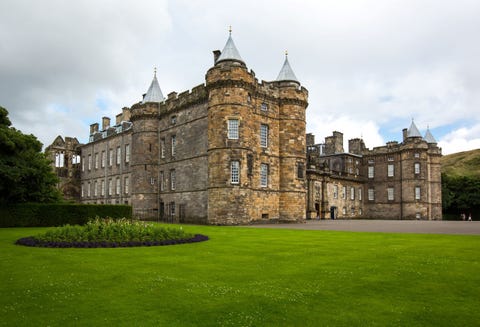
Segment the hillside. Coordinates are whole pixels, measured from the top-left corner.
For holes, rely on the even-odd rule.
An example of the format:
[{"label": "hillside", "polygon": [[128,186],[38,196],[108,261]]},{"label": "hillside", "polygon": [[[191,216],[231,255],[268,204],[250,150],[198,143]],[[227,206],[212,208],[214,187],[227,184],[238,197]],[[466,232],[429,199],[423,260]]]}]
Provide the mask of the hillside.
[{"label": "hillside", "polygon": [[475,150],[455,153],[448,155],[443,156],[441,160],[442,166],[442,172],[450,176],[461,176],[480,177],[480,148]]}]

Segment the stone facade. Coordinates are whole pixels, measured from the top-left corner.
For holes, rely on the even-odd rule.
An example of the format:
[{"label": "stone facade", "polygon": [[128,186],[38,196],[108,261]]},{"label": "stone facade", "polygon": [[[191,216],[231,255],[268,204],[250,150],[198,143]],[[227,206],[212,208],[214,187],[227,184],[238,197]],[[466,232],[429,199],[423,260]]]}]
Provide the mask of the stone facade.
[{"label": "stone facade", "polygon": [[418,135],[408,136],[408,130],[404,129],[403,143],[389,142],[384,146],[368,149],[360,139],[349,140],[349,153],[343,153],[343,133],[336,132],[325,140],[325,144],[314,144],[314,135],[308,135],[308,168],[307,172],[309,189],[307,217],[333,218],[355,218],[359,217],[389,219],[442,219],[441,180],[441,169],[440,165],[441,151],[434,142],[430,142]]}]

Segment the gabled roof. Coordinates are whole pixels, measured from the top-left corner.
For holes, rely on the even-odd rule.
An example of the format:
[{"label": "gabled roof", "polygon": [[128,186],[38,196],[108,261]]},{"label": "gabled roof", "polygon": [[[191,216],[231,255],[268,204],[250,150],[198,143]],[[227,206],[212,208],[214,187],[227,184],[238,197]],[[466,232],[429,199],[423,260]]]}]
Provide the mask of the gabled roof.
[{"label": "gabled roof", "polygon": [[427,130],[427,131],[424,137],[424,140],[428,143],[435,143],[436,145],[437,141],[436,140],[431,133],[428,127]]},{"label": "gabled roof", "polygon": [[156,75],[156,71],[155,69],[154,77],[148,90],[142,102],[142,103],[153,102],[163,102],[164,98],[157,79]]},{"label": "gabled roof", "polygon": [[288,59],[288,55],[286,52],[285,56],[285,60],[280,72],[276,80],[277,81],[290,81],[299,82],[290,65]]},{"label": "gabled roof", "polygon": [[230,34],[221,54],[218,58],[216,62],[232,60],[230,61],[238,61],[244,64],[245,64],[238,51],[231,36],[231,32],[230,30]]},{"label": "gabled roof", "polygon": [[422,137],[422,136],[419,131],[412,118],[412,122],[407,132],[407,137]]}]

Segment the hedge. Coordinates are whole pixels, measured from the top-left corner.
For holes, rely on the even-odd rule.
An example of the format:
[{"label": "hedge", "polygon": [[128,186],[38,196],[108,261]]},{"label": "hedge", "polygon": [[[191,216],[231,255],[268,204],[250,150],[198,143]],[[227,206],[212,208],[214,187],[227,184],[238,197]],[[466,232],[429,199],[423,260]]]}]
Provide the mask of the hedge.
[{"label": "hedge", "polygon": [[85,204],[40,204],[31,203],[27,204],[19,204],[0,207],[0,227],[40,227],[61,226],[66,224],[75,225],[84,225],[89,219],[97,216],[101,217],[122,218],[132,218],[132,207],[127,205],[107,205]]}]

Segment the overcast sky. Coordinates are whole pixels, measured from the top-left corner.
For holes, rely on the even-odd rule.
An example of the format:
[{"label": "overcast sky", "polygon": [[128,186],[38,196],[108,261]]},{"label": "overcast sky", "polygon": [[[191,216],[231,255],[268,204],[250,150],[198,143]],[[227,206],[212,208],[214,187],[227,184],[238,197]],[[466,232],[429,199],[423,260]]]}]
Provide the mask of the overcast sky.
[{"label": "overcast sky", "polygon": [[152,80],[154,66],[158,71],[157,76],[164,95],[174,91],[180,93],[204,82],[205,73],[213,64],[212,50],[223,48],[228,37],[228,25],[233,27],[232,37],[248,68],[254,70],[259,80],[275,80],[283,63],[285,50],[289,51],[289,61],[298,79],[309,91],[309,106],[307,110],[307,131],[315,134],[318,143],[335,130],[343,132],[345,140],[362,136],[368,148],[382,145],[388,141],[402,141],[402,128],[409,127],[413,118],[423,135],[428,126],[445,154],[480,148],[480,1],[402,0],[261,1],[257,0],[225,1],[97,0],[93,1],[1,0],[0,5],[0,105],[8,109],[13,126],[25,133],[35,134],[44,145],[49,145],[57,135],[77,137],[82,143],[88,141],[89,125],[108,115],[113,119],[123,108],[138,102]]}]

